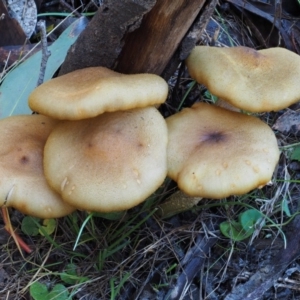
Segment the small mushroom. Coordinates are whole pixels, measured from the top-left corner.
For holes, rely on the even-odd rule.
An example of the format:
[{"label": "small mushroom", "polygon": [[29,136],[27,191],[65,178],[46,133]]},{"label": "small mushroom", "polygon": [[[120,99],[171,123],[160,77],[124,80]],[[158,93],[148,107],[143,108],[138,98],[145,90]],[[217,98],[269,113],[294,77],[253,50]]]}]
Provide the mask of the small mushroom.
[{"label": "small mushroom", "polygon": [[140,74],[126,75],[118,73],[103,67],[91,67],[72,72],[68,74],[58,77],[46,82],[35,89],[29,97],[29,105],[32,110],[57,119],[64,120],[79,120],[94,117],[105,112],[109,112],[153,105],[162,103],[166,100],[168,92],[168,86],[164,79],[154,74]]},{"label": "small mushroom", "polygon": [[223,48],[203,46],[196,46],[186,60],[186,64],[191,77],[199,83],[204,84],[212,94],[223,99],[232,105],[241,109],[251,112],[256,112],[277,111],[287,107],[300,100],[300,87],[299,83],[300,73],[300,56],[284,48],[271,48],[257,51],[253,49],[245,47],[239,47]]},{"label": "small mushroom", "polygon": [[54,127],[58,122],[46,116],[38,115],[23,115],[21,116],[13,116],[0,120],[0,206],[12,207],[20,211],[25,214],[45,219],[50,218],[62,217],[74,211],[76,209],[62,201],[60,195],[53,191],[47,183],[43,173],[43,151],[46,140]]},{"label": "small mushroom", "polygon": [[210,198],[217,199],[227,197],[231,195],[242,195],[258,187],[262,187],[270,181],[275,167],[279,158],[279,151],[274,133],[269,126],[257,118],[204,103],[196,103],[190,108],[185,108],[180,112],[166,119],[169,133],[169,141],[167,149],[168,169],[168,176],[177,182],[180,189],[189,196]]},{"label": "small mushroom", "polygon": [[143,201],[157,189],[164,181],[167,171],[166,151],[167,145],[167,127],[165,121],[159,112],[153,107],[147,107],[109,113],[105,113],[94,118],[77,121],[62,121],[51,133],[46,144],[44,154],[44,163],[45,175],[51,187],[62,195],[63,200],[71,205],[83,210],[105,212],[122,211],[137,205]]}]

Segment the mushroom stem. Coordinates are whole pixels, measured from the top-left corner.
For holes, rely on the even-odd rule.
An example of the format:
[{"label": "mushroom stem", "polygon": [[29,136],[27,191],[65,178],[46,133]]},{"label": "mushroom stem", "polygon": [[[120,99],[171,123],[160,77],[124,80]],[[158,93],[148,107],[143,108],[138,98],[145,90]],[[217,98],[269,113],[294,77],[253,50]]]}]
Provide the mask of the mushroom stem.
[{"label": "mushroom stem", "polygon": [[18,248],[22,248],[28,254],[32,252],[32,250],[22,239],[13,229],[10,220],[9,215],[7,209],[7,207],[2,207],[2,214],[5,227],[4,227],[6,230],[13,238],[18,247]]},{"label": "mushroom stem", "polygon": [[158,208],[157,215],[162,218],[168,218],[179,213],[186,211],[190,209],[194,206],[198,204],[198,202],[203,198],[201,197],[191,197],[185,194],[181,191],[177,191],[172,195],[164,202],[158,206]]}]

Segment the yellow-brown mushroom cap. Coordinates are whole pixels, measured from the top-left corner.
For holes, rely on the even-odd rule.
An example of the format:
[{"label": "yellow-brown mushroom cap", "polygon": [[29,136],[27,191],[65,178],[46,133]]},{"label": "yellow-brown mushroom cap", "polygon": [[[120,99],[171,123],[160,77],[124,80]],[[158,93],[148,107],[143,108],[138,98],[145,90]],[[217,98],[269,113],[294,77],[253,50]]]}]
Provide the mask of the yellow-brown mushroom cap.
[{"label": "yellow-brown mushroom cap", "polygon": [[50,118],[40,115],[24,115],[10,117],[0,120],[0,206],[12,207],[20,211],[25,214],[41,218],[50,218],[61,217],[70,213],[76,209],[62,201],[60,195],[53,191],[47,183],[43,173],[43,151],[46,140],[51,131],[58,122]]},{"label": "yellow-brown mushroom cap", "polygon": [[154,105],[162,103],[166,100],[168,92],[168,86],[164,79],[154,74],[140,74],[126,75],[118,73],[103,67],[91,67],[72,72],[68,74],[58,77],[46,82],[35,89],[29,97],[29,105],[32,110],[51,117],[63,120],[79,120],[94,117],[105,112],[110,112]]},{"label": "yellow-brown mushroom cap", "polygon": [[186,62],[190,75],[198,82],[205,85],[213,95],[220,97],[234,106],[252,112],[256,112],[277,111],[287,107],[300,100],[300,87],[299,83],[300,73],[300,56],[284,48],[271,48],[257,51],[253,49],[245,47],[219,48],[217,47],[198,46],[193,49]]},{"label": "yellow-brown mushroom cap", "polygon": [[154,107],[147,107],[109,113],[105,113],[94,118],[77,121],[62,121],[51,133],[46,144],[44,154],[44,161],[45,175],[50,185],[61,194],[63,199],[70,204],[84,210],[106,212],[125,210],[137,205],[143,201],[155,191],[164,181],[167,171],[166,153],[167,149],[167,127],[165,121],[159,112]]},{"label": "yellow-brown mushroom cap", "polygon": [[275,167],[279,158],[279,152],[276,138],[270,127],[257,118],[210,105],[202,103],[198,103],[166,119],[169,133],[169,139],[167,156],[168,160],[168,176],[177,182],[180,189],[188,195],[217,199],[233,195],[239,195],[244,194],[255,188],[263,186],[270,181]]}]

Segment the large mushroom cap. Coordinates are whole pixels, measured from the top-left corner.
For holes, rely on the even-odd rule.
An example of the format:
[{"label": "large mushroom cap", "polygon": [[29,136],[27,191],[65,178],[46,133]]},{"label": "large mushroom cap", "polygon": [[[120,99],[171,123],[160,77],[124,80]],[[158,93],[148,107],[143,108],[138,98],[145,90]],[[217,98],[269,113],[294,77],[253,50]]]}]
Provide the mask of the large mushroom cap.
[{"label": "large mushroom cap", "polygon": [[110,112],[148,106],[162,103],[166,100],[168,91],[168,86],[164,79],[154,74],[140,74],[126,75],[118,73],[103,67],[91,67],[72,72],[68,74],[58,77],[46,82],[35,89],[29,97],[29,105],[31,109],[38,112],[51,117],[63,120],[79,120],[94,117],[105,112]]},{"label": "large mushroom cap", "polygon": [[273,48],[257,51],[253,49],[245,47],[219,48],[217,47],[199,46],[193,49],[186,62],[190,75],[198,82],[205,85],[209,89],[211,93],[223,99],[236,107],[252,112],[256,112],[277,111],[287,107],[300,100],[300,87],[299,83],[300,73],[300,56],[288,50],[281,48]]},{"label": "large mushroom cap", "polygon": [[198,103],[189,108],[185,108],[181,112],[166,119],[169,131],[168,156],[168,176],[177,181],[179,188],[188,195],[218,199],[232,195],[238,195],[246,193],[253,189],[264,185],[271,180],[272,175],[279,158],[279,152],[275,136],[269,127],[257,118],[210,105],[202,103]]},{"label": "large mushroom cap", "polygon": [[60,196],[49,187],[43,173],[43,149],[47,138],[57,121],[41,115],[24,115],[10,117],[0,120],[0,206],[6,205],[8,207],[12,207],[20,211],[25,214],[42,218],[51,218],[60,217],[68,214],[76,209],[63,202]]},{"label": "large mushroom cap", "polygon": [[45,175],[49,183],[57,192],[61,193],[63,199],[76,207],[84,210],[106,212],[126,210],[142,202],[162,184],[166,176],[167,170],[166,160],[167,134],[167,127],[165,121],[158,111],[152,107],[109,113],[105,113],[95,118],[78,121],[63,121],[51,133],[45,147],[44,158]]}]

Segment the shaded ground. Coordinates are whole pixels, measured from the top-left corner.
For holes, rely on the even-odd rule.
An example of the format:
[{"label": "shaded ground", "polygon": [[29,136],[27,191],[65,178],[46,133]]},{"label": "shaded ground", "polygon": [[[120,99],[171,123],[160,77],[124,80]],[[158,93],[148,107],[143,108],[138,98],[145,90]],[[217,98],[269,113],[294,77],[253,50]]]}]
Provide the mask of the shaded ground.
[{"label": "shaded ground", "polygon": [[[279,166],[275,173],[273,184],[240,197],[233,197],[217,201],[203,200],[192,210],[164,219],[155,214],[160,203],[176,190],[176,186],[170,181],[166,181],[164,186],[145,203],[131,210],[117,220],[109,220],[96,216],[91,217],[81,231],[81,227],[87,219],[87,213],[78,212],[57,221],[56,232],[47,238],[40,235],[32,237],[22,234],[27,243],[34,248],[33,254],[21,256],[13,240],[8,237],[4,230],[0,230],[0,299],[30,299],[29,286],[36,281],[45,284],[50,291],[59,283],[67,287],[71,299],[233,299],[246,299],[242,294],[248,290],[265,299],[300,299],[300,262],[297,256],[300,251],[299,220],[298,213],[300,166],[299,162],[290,160],[290,148],[283,148]],[[237,6],[231,6],[227,2],[223,2],[214,15],[201,39],[201,44],[232,45],[242,45],[259,48],[277,45],[279,40],[277,26],[271,27],[277,10],[274,5],[257,4],[253,15]],[[237,243],[226,238],[219,232],[219,224],[223,221],[236,219],[238,214],[250,207],[256,208],[269,218],[261,229],[258,224],[253,236]],[[165,116],[172,114],[177,108],[192,82],[185,70],[179,75],[179,69],[169,81],[171,91],[168,103],[161,110]],[[289,14],[280,27],[281,43],[292,50],[298,52],[297,29],[298,20]],[[299,142],[299,135],[294,126],[282,133],[275,131],[280,146],[288,146]],[[211,101],[203,88],[195,85],[185,100],[183,106],[189,106],[201,97],[202,101]],[[192,267],[196,268],[195,277],[189,279],[186,287],[182,287],[182,297],[175,297],[174,287],[179,288],[178,278],[185,272],[193,272]],[[275,113],[262,114],[258,116],[272,126],[285,111]],[[22,215],[11,210],[12,223],[20,232]],[[62,277],[70,263],[76,267],[69,278]],[[285,243],[281,229],[288,239],[287,250],[284,250]],[[287,16],[289,8],[281,10],[282,16]],[[271,278],[269,289],[264,290],[264,285]],[[295,105],[291,110],[299,112],[299,106]],[[297,5],[292,12],[299,16]],[[79,236],[78,246],[74,249],[75,241]],[[257,19],[258,15],[266,17],[262,19]],[[237,293],[232,292],[238,285]],[[272,22],[266,23],[268,17]],[[287,216],[287,206],[290,212]]]}]

